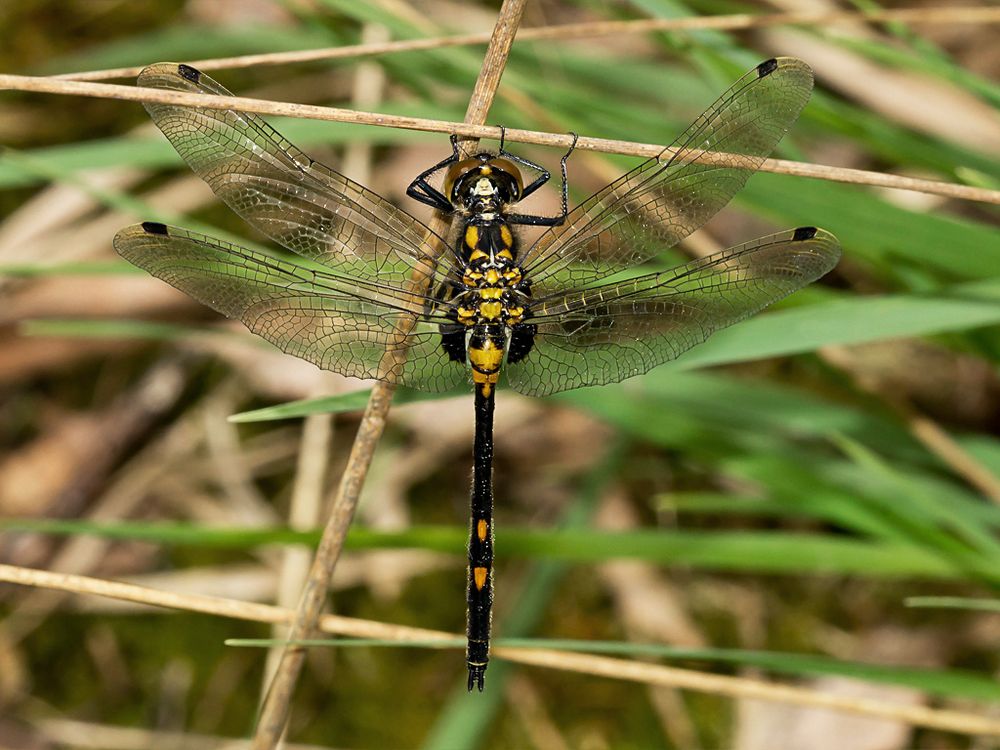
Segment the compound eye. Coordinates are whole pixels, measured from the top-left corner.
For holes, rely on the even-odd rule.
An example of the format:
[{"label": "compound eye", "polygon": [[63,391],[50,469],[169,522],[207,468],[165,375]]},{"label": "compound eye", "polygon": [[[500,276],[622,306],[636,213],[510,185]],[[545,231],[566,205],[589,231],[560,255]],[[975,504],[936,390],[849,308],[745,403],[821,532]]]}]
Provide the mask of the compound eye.
[{"label": "compound eye", "polygon": [[514,163],[507,159],[496,157],[489,160],[488,165],[492,168],[507,175],[511,178],[511,190],[514,194],[509,199],[515,201],[519,199],[524,187],[522,177],[520,171]]},{"label": "compound eye", "polygon": [[481,165],[481,160],[475,157],[471,157],[459,161],[449,167],[446,173],[443,185],[444,192],[453,202],[458,197],[455,193],[455,187],[463,181],[462,178],[472,170],[478,170]]}]

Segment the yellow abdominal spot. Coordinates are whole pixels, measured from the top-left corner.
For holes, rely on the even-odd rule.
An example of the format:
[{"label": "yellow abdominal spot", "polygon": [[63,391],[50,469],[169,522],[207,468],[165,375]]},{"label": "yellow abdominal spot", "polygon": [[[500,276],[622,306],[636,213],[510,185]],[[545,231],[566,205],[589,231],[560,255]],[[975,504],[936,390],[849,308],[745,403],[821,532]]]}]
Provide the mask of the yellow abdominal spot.
[{"label": "yellow abdominal spot", "polygon": [[484,567],[477,567],[473,569],[474,580],[477,590],[482,590],[486,582],[488,574],[488,569]]},{"label": "yellow abdominal spot", "polygon": [[472,369],[473,382],[480,387],[480,391],[483,396],[489,396],[492,391],[492,387],[498,380],[499,372],[487,373],[480,373],[477,369]]},{"label": "yellow abdominal spot", "polygon": [[488,522],[485,520],[479,520],[477,524],[477,536],[480,541],[485,541],[487,536],[488,530]]},{"label": "yellow abdominal spot", "polygon": [[470,348],[468,353],[470,361],[477,369],[485,374],[489,374],[498,370],[502,362],[504,352],[502,348],[493,346],[489,343],[482,348]]}]

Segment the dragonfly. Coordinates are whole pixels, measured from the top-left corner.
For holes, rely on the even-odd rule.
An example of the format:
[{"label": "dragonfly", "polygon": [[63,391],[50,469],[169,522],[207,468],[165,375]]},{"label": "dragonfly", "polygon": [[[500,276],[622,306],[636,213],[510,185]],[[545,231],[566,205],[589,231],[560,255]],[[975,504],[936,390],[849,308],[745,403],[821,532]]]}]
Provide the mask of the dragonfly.
[{"label": "dragonfly", "polygon": [[[494,396],[501,381],[521,394],[544,396],[569,389],[613,383],[647,372],[828,273],[837,263],[841,246],[830,232],[809,226],[772,234],[672,268],[643,271],[642,265],[678,244],[723,208],[769,155],[805,106],[814,83],[810,67],[800,59],[781,57],[762,62],[739,79],[669,146],[569,210],[566,155],[560,160],[562,208],[554,217],[516,212],[517,204],[551,180],[548,170],[505,149],[464,155],[453,135],[451,154],[413,179],[406,194],[454,218],[454,232],[444,237],[383,197],[301,152],[258,116],[244,112],[155,103],[144,104],[150,116],[187,164],[246,222],[296,256],[263,253],[159,222],[146,222],[122,229],[113,241],[119,255],[249,329],[286,352],[346,376],[375,379],[436,393],[472,387],[476,419],[467,570],[467,689],[483,691],[490,650],[494,544],[492,472]],[[137,80],[140,86],[231,97],[224,87],[187,64],[161,63],[144,68]],[[518,241],[519,226],[543,227],[533,243]]]}]

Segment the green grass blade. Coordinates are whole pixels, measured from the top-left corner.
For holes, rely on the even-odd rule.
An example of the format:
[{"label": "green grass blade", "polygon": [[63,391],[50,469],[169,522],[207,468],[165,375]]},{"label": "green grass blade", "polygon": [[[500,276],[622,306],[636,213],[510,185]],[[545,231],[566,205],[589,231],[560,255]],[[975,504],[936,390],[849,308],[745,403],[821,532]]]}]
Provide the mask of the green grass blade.
[{"label": "green grass blade", "polygon": [[[496,548],[506,557],[548,559],[579,563],[595,563],[615,559],[636,559],[664,565],[682,565],[711,570],[729,570],[744,573],[807,574],[820,575],[833,574],[880,578],[962,578],[964,569],[918,546],[864,541],[817,533],[754,531],[726,532],[640,530],[627,532],[607,532],[585,529],[542,531],[507,528],[498,530]],[[126,522],[100,523],[70,520],[30,519],[0,519],[0,531],[71,535],[87,534],[116,539],[132,539],[155,543],[213,548],[249,549],[268,544],[317,544],[319,531],[295,532],[285,528],[256,528],[227,529],[187,524]],[[348,549],[376,549],[419,548],[462,555],[466,542],[466,529],[456,527],[420,526],[397,532],[383,532],[355,526],[348,535]]]},{"label": "green grass blade", "polygon": [[1000,613],[1000,600],[992,599],[979,599],[959,597],[931,596],[909,597],[903,601],[907,607],[924,608],[961,609],[967,610]]},{"label": "green grass blade", "polygon": [[[244,423],[279,420],[305,417],[313,414],[342,413],[362,410],[367,406],[371,393],[370,389],[331,396],[300,400],[235,414],[229,417],[229,422]],[[469,395],[464,393],[428,393],[399,387],[394,393],[393,402],[396,406],[416,402],[464,396]]]},{"label": "green grass blade", "polygon": [[[652,657],[678,662],[695,662],[756,667],[780,674],[802,677],[841,676],[883,684],[906,686],[937,696],[985,701],[1000,700],[1000,684],[991,678],[966,671],[885,665],[839,660],[820,655],[783,652],[712,648],[684,648],[658,644],[617,641],[590,641],[586,640],[500,637],[494,640],[494,647],[532,649],[554,649],[582,653],[636,657]],[[402,641],[350,638],[337,638],[296,640],[235,638],[225,640],[227,646],[251,648],[270,648],[289,645],[320,648],[386,648],[465,649],[465,642],[462,638]],[[958,600],[997,604],[997,608],[973,607],[990,611],[1000,611],[1000,603],[980,600]],[[933,597],[914,598],[910,601],[937,600]]]}]

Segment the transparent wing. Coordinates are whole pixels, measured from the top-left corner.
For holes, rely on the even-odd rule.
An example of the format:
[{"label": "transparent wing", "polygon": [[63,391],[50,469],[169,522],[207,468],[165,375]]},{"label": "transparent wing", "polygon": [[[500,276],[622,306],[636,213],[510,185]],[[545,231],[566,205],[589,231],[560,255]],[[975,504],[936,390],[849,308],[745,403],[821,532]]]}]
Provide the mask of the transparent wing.
[{"label": "transparent wing", "polygon": [[706,340],[713,332],[736,323],[815,280],[833,268],[840,255],[840,247],[834,235],[810,226],[765,237],[667,271],[557,296],[533,309],[527,324],[537,326],[532,350],[522,361],[505,365],[509,385],[524,394],[540,396],[578,387],[614,383],[645,372]]},{"label": "transparent wing", "polygon": [[[435,285],[454,265],[446,244],[422,223],[377,194],[306,156],[258,116],[233,110],[212,110],[147,102],[146,111],[181,156],[227,205],[254,227],[288,249],[321,264],[359,278],[386,281],[402,286],[415,267]],[[137,80],[140,86],[231,97],[230,92],[206,75],[187,65],[161,62],[143,69]]]},{"label": "transparent wing", "polygon": [[126,259],[228,317],[236,319],[281,350],[343,375],[378,379],[431,391],[446,391],[467,384],[469,376],[464,364],[450,361],[441,344],[440,326],[454,325],[446,315],[446,305],[384,284],[375,285],[287,262],[179,228],[150,222],[121,229],[114,239],[115,250]]},{"label": "transparent wing", "polygon": [[811,69],[801,60],[785,57],[765,61],[742,77],[688,128],[667,150],[617,179],[572,210],[564,224],[546,231],[522,257],[521,264],[532,284],[536,299],[571,287],[587,285],[648,259],[676,245],[725,206],[769,154],[796,119],[810,96],[813,80]]}]

